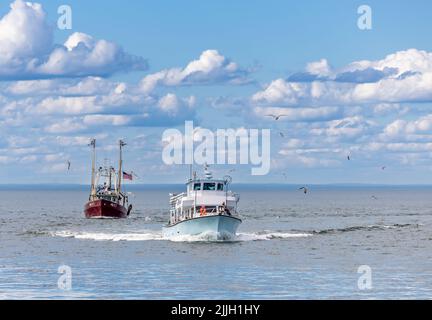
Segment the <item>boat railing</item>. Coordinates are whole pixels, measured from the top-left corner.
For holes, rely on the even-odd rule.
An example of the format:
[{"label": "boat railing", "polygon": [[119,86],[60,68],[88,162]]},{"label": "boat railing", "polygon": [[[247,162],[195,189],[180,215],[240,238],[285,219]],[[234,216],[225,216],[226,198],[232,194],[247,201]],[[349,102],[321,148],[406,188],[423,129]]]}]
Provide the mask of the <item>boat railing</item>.
[{"label": "boat railing", "polygon": [[178,200],[188,195],[186,193],[182,193],[180,194],[171,194],[170,201],[171,204],[175,203]]},{"label": "boat railing", "polygon": [[230,212],[226,210],[228,209],[228,208],[221,206],[210,206],[212,207],[206,206],[205,214],[204,212],[203,215],[200,211],[201,207],[198,207],[197,205],[194,217],[207,216],[219,215],[225,213]]}]

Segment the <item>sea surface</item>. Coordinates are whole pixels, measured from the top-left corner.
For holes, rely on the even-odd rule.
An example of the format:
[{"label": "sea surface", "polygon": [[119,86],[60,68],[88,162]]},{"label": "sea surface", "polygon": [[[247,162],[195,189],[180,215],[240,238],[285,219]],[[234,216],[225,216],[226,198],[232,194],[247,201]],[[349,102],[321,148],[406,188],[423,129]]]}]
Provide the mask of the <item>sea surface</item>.
[{"label": "sea surface", "polygon": [[[3,186],[0,192],[0,299],[428,299],[432,298],[432,187],[362,187],[322,186],[312,187],[306,196],[294,186],[239,186],[233,189],[241,194],[240,211],[243,221],[237,237],[228,242],[217,242],[207,236],[164,239],[160,230],[168,218],[168,193],[182,191],[180,186],[167,187],[157,186],[131,189],[134,208],[131,218],[123,220],[85,220],[82,210],[88,196],[87,188],[46,188],[34,187],[9,189]],[[70,290],[60,289],[57,282],[64,283],[64,265],[71,273]]]}]

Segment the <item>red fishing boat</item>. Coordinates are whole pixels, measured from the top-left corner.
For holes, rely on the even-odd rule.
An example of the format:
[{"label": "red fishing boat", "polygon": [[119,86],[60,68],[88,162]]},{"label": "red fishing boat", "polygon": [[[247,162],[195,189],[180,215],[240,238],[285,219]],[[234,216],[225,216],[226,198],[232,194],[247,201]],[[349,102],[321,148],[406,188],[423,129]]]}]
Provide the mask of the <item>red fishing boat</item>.
[{"label": "red fishing boat", "polygon": [[[120,140],[119,145],[120,149],[119,166],[118,174],[112,166],[108,166],[100,167],[96,173],[95,169],[96,157],[96,140],[94,138],[89,145],[93,148],[92,167],[91,190],[89,198],[89,201],[85,206],[84,212],[87,219],[107,218],[116,219],[126,218],[129,216],[132,210],[132,205],[129,205],[128,196],[122,192],[122,178],[132,180],[132,175],[122,171],[123,162],[122,157],[122,149],[126,144]],[[102,184],[98,183],[101,179],[106,179]]]}]

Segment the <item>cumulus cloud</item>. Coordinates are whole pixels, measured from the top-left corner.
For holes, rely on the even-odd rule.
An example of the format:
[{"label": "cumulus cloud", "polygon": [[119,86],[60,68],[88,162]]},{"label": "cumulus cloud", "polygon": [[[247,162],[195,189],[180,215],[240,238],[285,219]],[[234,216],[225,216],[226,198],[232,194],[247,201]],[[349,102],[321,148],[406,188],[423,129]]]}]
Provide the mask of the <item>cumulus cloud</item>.
[{"label": "cumulus cloud", "polygon": [[330,158],[335,155],[328,156],[330,154],[335,154],[337,155],[341,153],[341,149],[297,149],[295,150],[282,148],[278,154],[284,156],[285,164],[308,167],[310,168],[315,167],[332,167],[340,165],[341,160]]},{"label": "cumulus cloud", "polygon": [[313,75],[322,76],[329,76],[333,70],[326,59],[320,59],[322,60],[316,62],[312,62],[307,65],[306,70],[309,73]]},{"label": "cumulus cloud", "polygon": [[192,96],[186,99],[182,99],[178,98],[175,94],[169,93],[161,98],[158,103],[159,108],[163,111],[172,116],[174,116],[178,114],[181,110],[185,108],[189,108],[190,109],[194,107],[196,102],[196,97]]},{"label": "cumulus cloud", "polygon": [[15,0],[10,6],[10,10],[0,21],[0,80],[17,80],[38,79],[58,77],[70,77],[99,76],[106,77],[118,72],[124,72],[147,69],[147,63],[145,59],[127,53],[117,44],[104,40],[97,40],[83,33],[75,33],[70,36],[63,45],[53,43],[53,27],[48,23],[45,12],[40,4]]},{"label": "cumulus cloud", "polygon": [[339,120],[330,121],[327,127],[319,128],[313,128],[310,130],[310,134],[322,136],[321,135],[333,137],[342,137],[346,139],[349,138],[349,139],[361,136],[365,134],[369,129],[377,125],[373,122],[365,119],[361,116],[353,116],[355,117],[350,117]]},{"label": "cumulus cloud", "polygon": [[306,73],[294,75],[286,79],[277,79],[273,81],[262,90],[252,96],[252,101],[257,104],[285,105],[292,106],[300,104],[319,105],[337,105],[344,104],[349,105],[367,103],[395,103],[432,101],[432,53],[415,49],[410,49],[389,55],[382,60],[372,61],[357,61],[337,70],[332,70],[325,60],[308,65]]},{"label": "cumulus cloud", "polygon": [[380,139],[384,141],[432,141],[432,114],[429,114],[414,120],[397,119],[387,125],[383,130],[382,134],[380,135]]},{"label": "cumulus cloud", "polygon": [[240,67],[229,59],[220,54],[217,50],[205,50],[197,60],[191,62],[184,68],[176,68],[168,69],[149,75],[142,79],[141,83],[141,87],[144,92],[152,92],[158,85],[165,86],[180,86],[198,84],[216,84],[220,83],[243,84],[249,82],[249,71]]},{"label": "cumulus cloud", "polygon": [[124,126],[131,122],[131,117],[126,116],[122,115],[88,115],[83,118],[83,120],[84,124],[89,125],[94,125],[101,126],[105,125],[118,126]]},{"label": "cumulus cloud", "polygon": [[44,130],[48,133],[59,134],[64,134],[73,133],[85,130],[86,128],[82,123],[75,118],[68,118],[70,119],[65,119],[61,121],[60,122],[56,121],[52,124],[47,126]]}]

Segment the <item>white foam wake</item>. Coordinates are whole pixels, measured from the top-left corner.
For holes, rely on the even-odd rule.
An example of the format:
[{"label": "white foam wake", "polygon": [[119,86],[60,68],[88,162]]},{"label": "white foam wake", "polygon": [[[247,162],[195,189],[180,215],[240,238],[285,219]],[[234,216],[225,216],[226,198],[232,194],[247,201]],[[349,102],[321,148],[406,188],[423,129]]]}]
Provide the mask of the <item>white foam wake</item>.
[{"label": "white foam wake", "polygon": [[73,238],[83,240],[106,241],[111,241],[115,242],[122,241],[143,241],[160,240],[164,240],[162,234],[152,233],[128,233],[122,234],[100,233],[84,232],[62,231],[57,232],[52,232],[51,235],[55,237]]},{"label": "white foam wake", "polygon": [[281,239],[298,238],[311,237],[312,235],[313,234],[301,233],[291,233],[273,232],[269,232],[267,233],[241,233],[237,234],[237,237],[238,241],[264,241],[268,240]]},{"label": "white foam wake", "polygon": [[260,241],[264,241],[281,239],[309,237],[313,234],[299,233],[284,233],[280,232],[252,233],[239,233],[234,237],[224,236],[222,240],[218,239],[218,235],[213,233],[205,233],[198,235],[185,235],[170,237],[163,237],[162,232],[148,231],[141,233],[102,233],[84,232],[62,231],[52,232],[50,236],[68,238],[73,238],[82,240],[105,241],[111,241],[115,242],[122,241],[161,241],[184,242],[205,242],[226,241],[237,242]]}]

